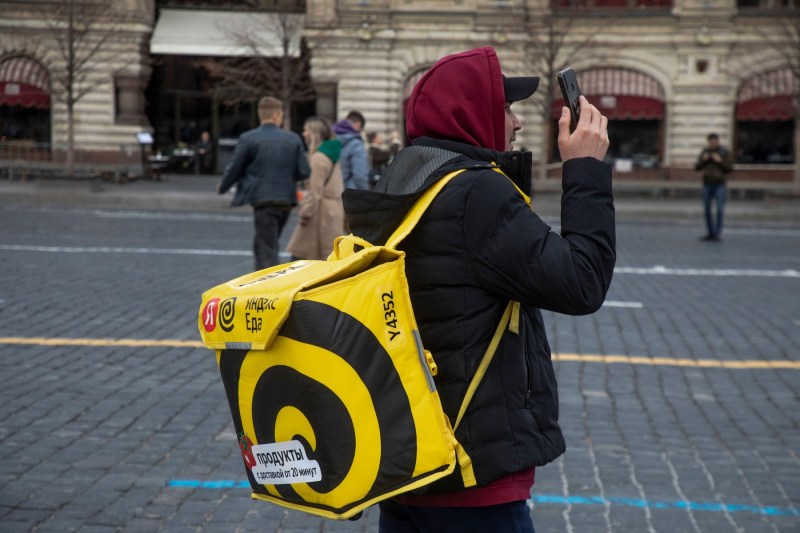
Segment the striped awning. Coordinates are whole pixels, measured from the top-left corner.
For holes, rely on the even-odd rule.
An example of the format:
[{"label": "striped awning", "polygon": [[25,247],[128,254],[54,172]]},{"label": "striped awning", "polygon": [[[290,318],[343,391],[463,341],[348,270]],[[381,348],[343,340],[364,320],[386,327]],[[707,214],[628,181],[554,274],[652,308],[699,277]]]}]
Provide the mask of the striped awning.
[{"label": "striped awning", "polygon": [[789,69],[781,69],[767,72],[754,76],[742,83],[737,97],[736,120],[753,121],[786,121],[791,120],[795,117],[798,93],[800,95],[800,84],[797,79]]},{"label": "striped awning", "polygon": [[0,62],[0,105],[19,106],[29,108],[46,109],[50,108],[50,79],[47,69],[35,60],[22,56],[14,56]]},{"label": "striped awning", "polygon": [[[649,120],[659,120],[663,118],[665,94],[663,88],[659,82],[650,76],[639,71],[617,68],[598,68],[576,73],[583,94],[606,116],[610,119]],[[564,104],[559,88],[555,84],[552,108],[554,118],[560,116],[561,108]]]},{"label": "striped awning", "polygon": [[150,54],[176,55],[245,57],[254,55],[255,51],[260,55],[266,57],[284,57],[282,37],[289,38],[288,56],[295,58],[301,56],[301,40],[304,18],[302,14],[286,13],[243,12],[202,9],[177,9],[161,8],[150,42]]}]

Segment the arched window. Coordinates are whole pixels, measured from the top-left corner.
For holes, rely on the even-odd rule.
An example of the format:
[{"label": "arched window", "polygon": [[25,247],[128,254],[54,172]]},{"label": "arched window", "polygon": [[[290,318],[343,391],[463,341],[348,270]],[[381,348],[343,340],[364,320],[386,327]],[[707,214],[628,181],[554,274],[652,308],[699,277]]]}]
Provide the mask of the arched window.
[{"label": "arched window", "polygon": [[46,68],[33,59],[23,56],[13,56],[0,60],[0,139],[7,141],[27,141],[50,145],[50,77]]},{"label": "arched window", "polygon": [[738,92],[736,110],[736,162],[748,164],[790,164],[794,162],[794,141],[795,119],[797,112],[797,99],[800,92],[800,85],[797,79],[789,69],[779,69],[758,74],[743,82]]},{"label": "arched window", "polygon": [[[620,68],[597,68],[576,73],[582,92],[609,120],[608,130],[611,142],[608,154],[609,158],[630,160],[634,166],[649,168],[657,167],[661,159],[663,130],[662,125],[665,114],[665,96],[663,87],[657,80],[646,74],[635,70]],[[554,120],[559,119],[564,102],[557,84],[552,101],[552,111]],[[553,159],[558,160],[557,145],[554,141]],[[557,136],[557,125],[554,129],[554,140]]]}]

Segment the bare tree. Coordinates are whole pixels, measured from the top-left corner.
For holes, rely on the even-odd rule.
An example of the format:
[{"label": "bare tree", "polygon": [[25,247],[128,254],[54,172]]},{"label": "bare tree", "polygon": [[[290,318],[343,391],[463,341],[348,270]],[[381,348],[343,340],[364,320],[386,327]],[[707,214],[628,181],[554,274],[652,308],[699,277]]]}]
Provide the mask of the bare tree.
[{"label": "bare tree", "polygon": [[75,106],[82,98],[110,80],[106,78],[93,77],[98,64],[109,60],[112,56],[106,46],[117,30],[110,1],[62,0],[42,9],[41,14],[50,37],[55,45],[53,51],[58,60],[49,62],[54,98],[65,104],[67,111],[67,141],[66,170],[69,175],[73,175],[75,166],[74,113]]},{"label": "bare tree", "polygon": [[794,143],[794,183],[800,186],[800,19],[796,16],[781,17],[777,31],[773,25],[770,29],[758,28],[756,32],[760,38],[764,46],[780,58],[780,64],[774,70],[781,69],[790,72],[792,80],[792,91],[791,98],[787,100],[778,100],[779,106],[781,102],[787,107],[786,111],[794,117],[795,124]]},{"label": "bare tree", "polygon": [[284,102],[285,128],[289,128],[291,123],[291,108],[293,103],[313,96],[314,92],[309,73],[310,54],[302,35],[304,16],[292,11],[297,2],[286,1],[284,5],[276,5],[280,12],[254,14],[248,22],[237,27],[224,28],[224,31],[240,49],[240,56],[209,59],[201,63],[212,76],[218,79],[224,89],[224,100],[230,104],[246,101],[254,101],[264,96],[274,96]]},{"label": "bare tree", "polygon": [[590,54],[600,60],[601,54],[590,49],[596,34],[592,32],[584,34],[574,31],[578,20],[574,10],[567,9],[561,12],[553,9],[549,9],[541,13],[533,14],[526,10],[526,29],[528,41],[522,53],[525,61],[532,71],[540,75],[540,85],[533,98],[539,110],[545,137],[539,148],[539,179],[546,178],[549,159],[550,140],[552,136],[552,96],[556,83],[556,73],[574,63],[577,58],[585,59],[586,55]]},{"label": "bare tree", "polygon": [[[781,18],[781,27],[780,36],[776,39],[770,34],[766,32],[761,32],[762,36],[765,40],[782,58],[786,66],[790,71],[796,84],[798,92],[800,92],[800,18],[795,16]],[[800,117],[800,100],[796,97],[793,102],[794,106],[795,115]]]}]

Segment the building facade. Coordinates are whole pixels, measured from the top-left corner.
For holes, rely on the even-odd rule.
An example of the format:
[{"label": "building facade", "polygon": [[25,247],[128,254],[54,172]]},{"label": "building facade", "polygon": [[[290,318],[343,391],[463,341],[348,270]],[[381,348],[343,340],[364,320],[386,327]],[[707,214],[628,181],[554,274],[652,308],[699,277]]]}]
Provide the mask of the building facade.
[{"label": "building facade", "polygon": [[77,1],[73,2],[34,0],[25,2],[0,1],[0,156],[36,158],[63,161],[66,156],[71,108],[76,161],[112,162],[138,157],[136,133],[150,128],[145,113],[144,91],[150,77],[151,61],[147,48],[154,14],[152,0],[116,0],[111,10],[109,2]]},{"label": "building facade", "polygon": [[[309,2],[305,33],[313,52],[312,77],[319,86],[318,105],[324,112],[340,115],[357,108],[367,116],[367,129],[387,130],[402,127],[403,104],[418,77],[441,55],[479,46],[495,46],[505,69],[512,74],[535,74],[552,81],[556,70],[569,64],[577,71],[583,92],[610,117],[611,156],[619,161],[619,177],[697,178],[690,170],[709,133],[715,132],[736,153],[738,173],[752,179],[791,180],[797,150],[796,112],[800,58],[798,14],[793,2],[774,0],[459,0],[320,0]],[[534,99],[514,105],[526,125],[516,139],[531,150],[539,167],[555,162],[553,115],[559,111],[562,100],[555,85],[544,82]]]},{"label": "building facade", "polygon": [[[312,91],[292,108],[291,128],[299,132],[304,118],[316,113],[336,120],[355,108],[367,117],[367,131],[403,130],[404,105],[416,81],[440,56],[479,46],[493,46],[510,75],[540,75],[543,82],[534,98],[514,105],[524,124],[516,142],[533,151],[540,178],[555,173],[558,160],[554,121],[561,104],[554,73],[568,64],[576,70],[583,91],[610,119],[611,146],[609,159],[614,161],[620,178],[696,179],[691,169],[708,133],[714,132],[736,153],[736,178],[789,181],[796,177],[800,51],[798,11],[791,0],[309,0],[291,3],[291,12],[305,15],[301,30],[302,50]],[[235,55],[223,50],[209,53],[209,39],[172,43],[177,30],[165,26],[166,19],[199,20],[207,14],[273,12],[287,9],[280,0],[115,0],[112,20],[105,19],[94,28],[114,27],[84,78],[91,88],[74,106],[75,147],[85,157],[111,161],[135,143],[136,132],[154,132],[159,150],[172,150],[206,128],[219,137],[253,126],[256,120],[253,103],[225,100],[226,84],[208,73],[208,54]],[[65,2],[0,2],[0,119],[6,147],[11,142],[28,143],[59,154],[67,138],[67,109],[64,96],[64,60],[53,32],[65,27],[44,15],[41,8]],[[80,5],[98,2],[73,0]]]}]

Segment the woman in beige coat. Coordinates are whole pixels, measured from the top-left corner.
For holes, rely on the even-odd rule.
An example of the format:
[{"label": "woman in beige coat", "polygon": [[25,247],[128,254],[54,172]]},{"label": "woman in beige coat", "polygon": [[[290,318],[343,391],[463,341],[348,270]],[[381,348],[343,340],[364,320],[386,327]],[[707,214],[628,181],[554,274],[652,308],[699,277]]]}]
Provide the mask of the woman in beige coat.
[{"label": "woman in beige coat", "polygon": [[311,171],[307,184],[307,190],[298,208],[298,222],[287,248],[295,259],[326,259],[332,251],[335,238],[345,233],[345,216],[341,196],[344,189],[340,166],[338,162],[341,150],[341,142],[333,136],[329,123],[319,117],[311,117],[304,123],[303,136],[309,148],[309,160]]}]

